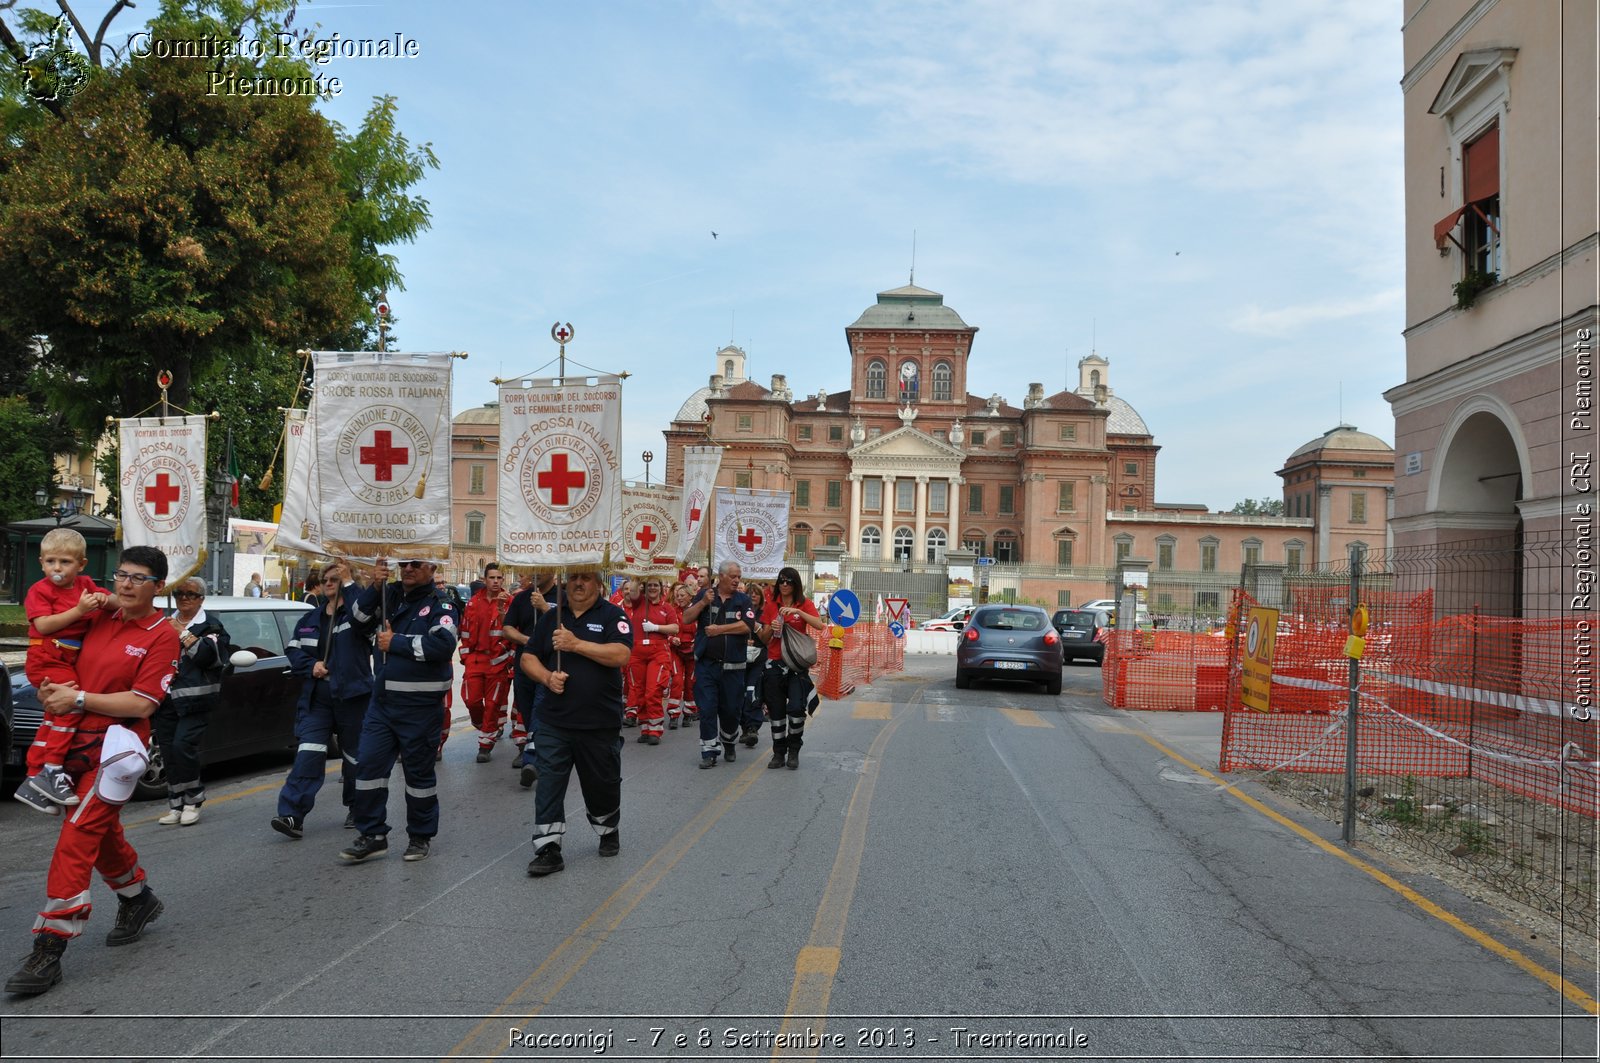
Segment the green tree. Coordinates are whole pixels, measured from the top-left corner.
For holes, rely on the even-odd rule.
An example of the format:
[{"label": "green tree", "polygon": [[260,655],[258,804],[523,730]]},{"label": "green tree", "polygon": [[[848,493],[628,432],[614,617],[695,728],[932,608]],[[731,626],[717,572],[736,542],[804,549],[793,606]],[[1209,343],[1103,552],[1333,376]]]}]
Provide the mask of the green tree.
[{"label": "green tree", "polygon": [[1265,497],[1260,499],[1249,499],[1236,503],[1228,512],[1229,514],[1258,516],[1283,516],[1285,512],[1284,501],[1280,498],[1269,498]]},{"label": "green tree", "polygon": [[[211,70],[248,77],[305,78],[312,72],[302,60],[267,47],[259,61],[239,56],[205,61],[127,59],[105,42],[107,28],[127,2],[116,0],[93,32],[58,0],[90,66],[90,76],[65,100],[30,97],[22,58],[59,41],[62,22],[37,10],[18,12],[21,40],[0,20],[0,275],[24,279],[0,291],[0,344],[16,336],[47,336],[52,356],[35,373],[38,385],[74,424],[95,436],[105,415],[135,415],[157,401],[156,370],[171,369],[173,402],[197,410],[242,370],[286,374],[270,387],[293,395],[299,361],[288,354],[298,348],[371,346],[378,293],[403,286],[397,260],[384,246],[414,239],[430,223],[427,202],[409,191],[437,161],[428,145],[412,146],[398,130],[395,99],[381,96],[353,135],[317,113],[311,97],[207,94]],[[150,28],[152,40],[274,39],[293,24],[294,0],[165,0]],[[0,0],[0,17],[15,3]]]},{"label": "green tree", "polygon": [[23,396],[0,397],[0,438],[6,439],[6,445],[0,448],[0,525],[39,516],[39,510],[34,497],[36,491],[49,486],[52,475],[52,464],[47,420],[34,411]]}]

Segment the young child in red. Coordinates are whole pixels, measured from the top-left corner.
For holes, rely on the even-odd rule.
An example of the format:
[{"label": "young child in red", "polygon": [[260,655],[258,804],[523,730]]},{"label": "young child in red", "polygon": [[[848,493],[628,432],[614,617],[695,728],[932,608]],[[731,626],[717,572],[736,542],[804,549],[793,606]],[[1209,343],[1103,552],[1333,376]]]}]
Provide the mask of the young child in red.
[{"label": "young child in red", "polygon": [[[44,682],[77,684],[76,659],[90,624],[89,615],[102,607],[109,598],[82,572],[87,564],[85,539],[74,529],[58,526],[42,538],[40,564],[45,576],[30,588],[23,602],[30,624],[25,669],[28,680],[37,688]],[[13,796],[19,801],[45,814],[58,814],[61,807],[79,804],[73,781],[62,766],[78,729],[70,716],[46,715],[27,753],[28,776]]]}]

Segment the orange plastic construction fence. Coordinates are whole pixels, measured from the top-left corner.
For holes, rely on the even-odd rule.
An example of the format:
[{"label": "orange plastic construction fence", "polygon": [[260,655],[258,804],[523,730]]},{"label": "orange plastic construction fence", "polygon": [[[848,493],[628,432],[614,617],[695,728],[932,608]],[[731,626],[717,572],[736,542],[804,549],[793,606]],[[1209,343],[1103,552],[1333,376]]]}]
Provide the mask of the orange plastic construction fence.
[{"label": "orange plastic construction fence", "polygon": [[[1572,616],[1529,619],[1467,615],[1433,619],[1425,614],[1432,601],[1419,594],[1410,609],[1390,611],[1393,618],[1409,613],[1410,621],[1374,621],[1368,634],[1359,679],[1357,771],[1364,774],[1474,778],[1552,805],[1595,816],[1600,808],[1600,718],[1573,698],[1566,671],[1573,646],[1590,622]],[[1229,665],[1220,765],[1223,770],[1343,772],[1346,742],[1343,717],[1349,701],[1349,660],[1343,654],[1345,630],[1333,616],[1298,625],[1291,619],[1278,632],[1268,713],[1245,709],[1239,700],[1238,668]],[[1241,610],[1253,603],[1241,595]]]},{"label": "orange plastic construction fence", "polygon": [[833,648],[829,645],[832,629],[827,627],[816,634],[818,645],[818,664],[813,673],[816,679],[818,693],[824,698],[836,700],[846,697],[859,686],[871,683],[879,675],[902,672],[904,665],[905,641],[891,634],[886,623],[861,622],[843,630],[843,648]]}]

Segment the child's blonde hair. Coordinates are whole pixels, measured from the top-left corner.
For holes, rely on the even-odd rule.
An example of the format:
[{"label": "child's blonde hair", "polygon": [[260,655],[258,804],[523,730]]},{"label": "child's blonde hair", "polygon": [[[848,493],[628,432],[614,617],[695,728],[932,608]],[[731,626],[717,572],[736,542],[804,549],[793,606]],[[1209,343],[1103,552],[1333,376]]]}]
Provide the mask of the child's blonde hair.
[{"label": "child's blonde hair", "polygon": [[68,556],[81,560],[86,559],[87,553],[86,541],[79,531],[65,527],[57,527],[46,533],[42,538],[40,546],[40,558],[52,554]]}]

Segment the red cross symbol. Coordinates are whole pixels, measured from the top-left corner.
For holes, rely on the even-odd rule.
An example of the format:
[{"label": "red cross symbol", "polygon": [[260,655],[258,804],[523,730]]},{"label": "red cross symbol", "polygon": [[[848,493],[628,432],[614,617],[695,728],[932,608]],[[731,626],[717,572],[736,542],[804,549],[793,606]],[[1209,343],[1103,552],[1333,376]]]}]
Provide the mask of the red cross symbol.
[{"label": "red cross symbol", "polygon": [[692,507],[689,512],[688,517],[691,523],[697,522],[701,519],[702,513],[698,507]]},{"label": "red cross symbol", "polygon": [[563,343],[571,338],[571,332],[564,326],[556,329],[554,334],[558,341]]},{"label": "red cross symbol", "polygon": [[571,470],[568,466],[568,454],[564,452],[557,452],[552,455],[550,469],[537,474],[537,487],[550,491],[550,504],[558,506],[566,506],[570,504],[569,494],[570,490],[583,488],[586,483],[586,472],[579,470]]},{"label": "red cross symbol", "polygon": [[374,480],[381,482],[392,482],[394,466],[410,464],[409,449],[405,447],[393,447],[392,434],[390,430],[377,430],[374,434],[374,445],[370,447],[360,447],[358,456],[359,464],[374,466]]},{"label": "red cross symbol", "polygon": [[652,545],[659,537],[655,534],[651,525],[645,524],[635,536],[636,541],[638,541],[643,551],[648,553]]},{"label": "red cross symbol", "polygon": [[145,488],[144,500],[155,505],[157,516],[165,516],[169,515],[171,505],[181,498],[181,488],[176,484],[172,483],[167,473],[163,472],[156,476],[154,484]]},{"label": "red cross symbol", "polygon": [[756,533],[753,528],[746,528],[742,534],[737,537],[736,541],[743,545],[747,552],[753,552],[756,546],[760,544],[764,541],[762,537]]}]

